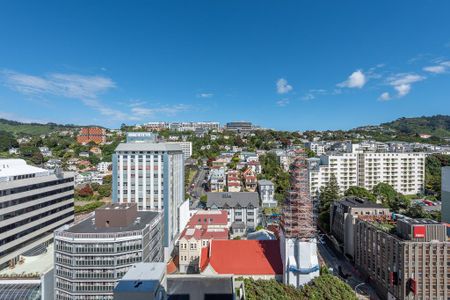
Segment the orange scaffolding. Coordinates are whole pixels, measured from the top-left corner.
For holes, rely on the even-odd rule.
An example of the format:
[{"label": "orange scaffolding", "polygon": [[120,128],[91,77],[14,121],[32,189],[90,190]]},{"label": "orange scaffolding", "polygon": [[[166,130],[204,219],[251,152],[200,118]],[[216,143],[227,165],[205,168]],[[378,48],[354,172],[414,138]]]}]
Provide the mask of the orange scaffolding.
[{"label": "orange scaffolding", "polygon": [[307,157],[305,153],[302,149],[298,149],[295,154],[295,158],[293,162],[290,166],[290,189],[284,203],[282,216],[280,224],[285,236],[288,238],[295,238],[307,240],[316,237],[316,226],[313,217],[313,203],[310,196],[309,185],[309,174],[307,162]]}]

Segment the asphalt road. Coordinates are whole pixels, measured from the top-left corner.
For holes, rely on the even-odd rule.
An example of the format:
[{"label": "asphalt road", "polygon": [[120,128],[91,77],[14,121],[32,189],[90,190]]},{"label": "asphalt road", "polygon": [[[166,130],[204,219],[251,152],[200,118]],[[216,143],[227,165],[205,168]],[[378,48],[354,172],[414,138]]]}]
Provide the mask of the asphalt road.
[{"label": "asphalt road", "polygon": [[[321,257],[329,268],[333,268],[334,275],[338,276],[352,287],[356,292],[359,299],[368,299],[379,300],[379,298],[372,287],[366,284],[352,264],[340,253],[334,249],[332,243],[327,235],[323,235],[321,239],[321,243],[318,243],[318,247],[319,253]],[[350,275],[348,278],[344,279],[338,271],[340,266],[344,275]]]}]

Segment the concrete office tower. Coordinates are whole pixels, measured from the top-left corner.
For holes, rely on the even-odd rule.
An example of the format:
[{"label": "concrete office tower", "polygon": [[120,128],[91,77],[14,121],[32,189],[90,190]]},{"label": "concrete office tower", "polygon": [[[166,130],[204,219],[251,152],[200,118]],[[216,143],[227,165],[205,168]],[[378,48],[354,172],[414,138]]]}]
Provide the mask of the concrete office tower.
[{"label": "concrete office tower", "polygon": [[136,204],[112,204],[95,210],[95,216],[69,227],[61,228],[54,232],[54,248],[55,300],[86,300],[97,299],[108,300],[113,299],[113,288],[134,263],[145,262],[159,262],[163,261],[162,238],[162,217],[160,212],[138,211]]},{"label": "concrete office tower", "polygon": [[317,252],[316,230],[316,226],[313,219],[313,203],[310,196],[309,189],[307,159],[305,153],[301,150],[297,150],[296,157],[290,168],[290,179],[291,189],[284,204],[281,222],[280,243],[280,247],[283,264],[283,282],[297,287],[305,285],[314,278],[319,276],[319,268]]},{"label": "concrete office tower", "polygon": [[119,144],[113,156],[113,186],[112,201],[115,203],[136,203],[138,206],[138,210],[147,211],[164,211],[164,226],[165,234],[164,238],[165,256],[167,259],[173,248],[174,241],[180,232],[179,210],[184,200],[184,171],[183,154],[180,145],[174,144],[147,142],[143,142],[136,137],[132,142]]},{"label": "concrete office tower", "polygon": [[442,170],[442,180],[441,191],[442,211],[442,222],[450,223],[450,167],[443,167]]},{"label": "concrete office tower", "polygon": [[52,232],[57,228],[74,220],[74,174],[61,172],[58,168],[55,172],[28,165],[21,159],[0,159],[0,267],[13,266],[20,260],[20,255],[36,246],[49,243],[53,237]]}]

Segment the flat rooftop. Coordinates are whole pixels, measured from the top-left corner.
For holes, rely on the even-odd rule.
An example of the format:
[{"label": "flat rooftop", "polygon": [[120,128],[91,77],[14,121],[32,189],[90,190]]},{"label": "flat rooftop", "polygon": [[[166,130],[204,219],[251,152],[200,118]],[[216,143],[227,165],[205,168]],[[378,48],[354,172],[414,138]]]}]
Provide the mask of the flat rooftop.
[{"label": "flat rooftop", "polygon": [[182,149],[180,144],[170,143],[147,143],[143,142],[145,143],[120,143],[115,150],[116,152],[121,151],[178,151],[182,152]]},{"label": "flat rooftop", "polygon": [[32,249],[28,251],[22,255],[23,261],[18,263],[12,268],[5,268],[0,271],[0,276],[14,276],[20,274],[34,274],[38,277],[53,268],[54,256],[54,248],[52,243],[46,247],[44,246],[39,246]]},{"label": "flat rooftop", "polygon": [[140,217],[140,222],[133,222],[126,226],[120,227],[96,227],[93,218],[88,218],[75,225],[72,226],[65,230],[65,231],[73,233],[109,233],[120,232],[141,230],[145,228],[147,224],[151,223],[160,213],[152,211],[137,211],[137,217]]},{"label": "flat rooftop", "polygon": [[381,208],[379,209],[385,208],[383,205],[376,203],[370,201],[362,198],[356,197],[345,197],[338,202],[341,204],[350,207],[369,208]]}]

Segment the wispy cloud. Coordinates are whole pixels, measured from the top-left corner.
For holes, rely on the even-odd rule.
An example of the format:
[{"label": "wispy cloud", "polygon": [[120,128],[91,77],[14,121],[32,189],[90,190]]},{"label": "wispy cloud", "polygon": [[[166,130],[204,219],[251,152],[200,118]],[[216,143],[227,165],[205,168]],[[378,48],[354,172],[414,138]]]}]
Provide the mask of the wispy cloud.
[{"label": "wispy cloud", "polygon": [[136,119],[148,118],[153,117],[160,115],[171,116],[177,115],[179,113],[184,112],[190,109],[190,105],[180,104],[177,104],[173,105],[168,105],[148,107],[140,106],[134,106],[130,109],[133,115]]},{"label": "wispy cloud", "polygon": [[52,73],[42,76],[38,76],[21,73],[9,70],[5,70],[1,72],[5,85],[14,90],[20,93],[31,96],[44,96],[49,95],[80,100],[86,105],[98,111],[102,115],[111,117],[116,119],[127,120],[128,118],[127,114],[104,105],[98,98],[102,94],[116,87],[115,82],[109,78],[101,76],[88,76],[76,74]]},{"label": "wispy cloud", "polygon": [[212,93],[199,93],[195,96],[198,98],[210,98],[214,96],[214,94]]},{"label": "wispy cloud", "polygon": [[324,89],[311,89],[303,95],[301,99],[307,101],[315,99],[317,96],[322,95],[327,95],[328,93],[328,91]]},{"label": "wispy cloud", "polygon": [[449,71],[450,67],[450,61],[439,61],[438,64],[424,67],[423,70],[427,72],[437,74],[441,74],[446,72]]},{"label": "wispy cloud", "polygon": [[288,98],[285,98],[281,99],[276,102],[277,106],[283,107],[287,106],[290,102]]},{"label": "wispy cloud", "polygon": [[414,83],[422,81],[426,79],[426,77],[413,73],[401,73],[393,75],[387,79],[389,85],[390,85],[397,91],[397,95],[398,97],[402,97],[406,95],[411,91],[412,85]]},{"label": "wispy cloud", "polygon": [[277,80],[276,85],[277,93],[281,94],[285,94],[288,93],[293,90],[293,87],[290,85],[289,85],[287,80],[283,78],[281,78]]},{"label": "wispy cloud", "polygon": [[347,80],[336,85],[339,87],[354,88],[361,88],[366,84],[367,80],[366,76],[361,70],[357,70],[350,75]]}]

